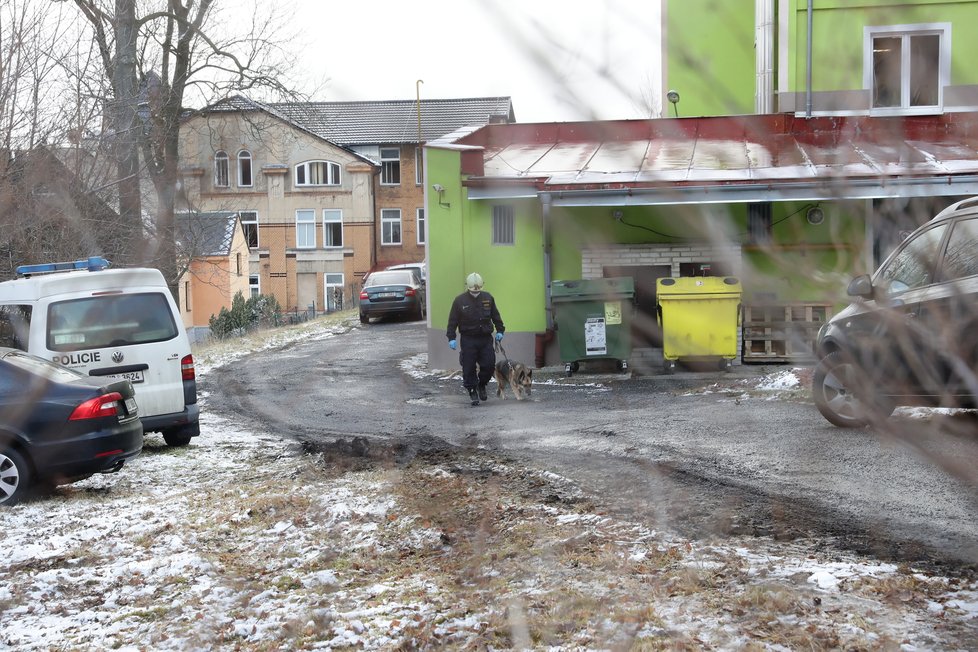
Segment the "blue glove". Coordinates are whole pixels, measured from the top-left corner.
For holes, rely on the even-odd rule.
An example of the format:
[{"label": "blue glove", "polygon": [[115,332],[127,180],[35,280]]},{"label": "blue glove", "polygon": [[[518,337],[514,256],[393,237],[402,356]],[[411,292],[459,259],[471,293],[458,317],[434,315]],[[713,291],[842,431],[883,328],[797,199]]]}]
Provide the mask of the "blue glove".
[{"label": "blue glove", "polygon": [[497,332],[495,336],[495,340],[498,342],[501,342],[505,334],[501,332]]},{"label": "blue glove", "polygon": [[449,346],[452,350],[456,350],[457,346],[457,340],[453,339],[448,342]]}]

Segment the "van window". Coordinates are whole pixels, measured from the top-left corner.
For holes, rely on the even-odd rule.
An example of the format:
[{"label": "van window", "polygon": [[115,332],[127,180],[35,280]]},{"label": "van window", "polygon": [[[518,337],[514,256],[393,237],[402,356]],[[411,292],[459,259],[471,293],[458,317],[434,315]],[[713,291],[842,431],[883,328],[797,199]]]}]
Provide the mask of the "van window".
[{"label": "van window", "polygon": [[115,294],[63,301],[50,304],[48,311],[47,349],[64,352],[88,349],[166,341],[174,338],[179,334],[165,296],[160,292],[133,294]]},{"label": "van window", "polygon": [[14,348],[27,351],[29,342],[29,329],[32,312],[32,305],[8,304],[10,305],[0,305],[0,346]]}]

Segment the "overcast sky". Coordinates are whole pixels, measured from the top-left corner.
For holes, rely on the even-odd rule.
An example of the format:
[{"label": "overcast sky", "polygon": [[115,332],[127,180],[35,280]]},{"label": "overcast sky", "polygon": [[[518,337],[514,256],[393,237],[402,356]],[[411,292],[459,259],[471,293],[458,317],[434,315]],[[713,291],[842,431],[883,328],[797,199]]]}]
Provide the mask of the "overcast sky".
[{"label": "overcast sky", "polygon": [[298,72],[315,90],[316,100],[346,100],[414,99],[418,87],[422,98],[511,96],[518,121],[533,122],[649,117],[649,104],[659,107],[659,3],[655,0],[376,0],[345,2],[314,0],[290,0],[295,7],[288,21],[299,36],[294,43],[305,55],[297,57]]}]

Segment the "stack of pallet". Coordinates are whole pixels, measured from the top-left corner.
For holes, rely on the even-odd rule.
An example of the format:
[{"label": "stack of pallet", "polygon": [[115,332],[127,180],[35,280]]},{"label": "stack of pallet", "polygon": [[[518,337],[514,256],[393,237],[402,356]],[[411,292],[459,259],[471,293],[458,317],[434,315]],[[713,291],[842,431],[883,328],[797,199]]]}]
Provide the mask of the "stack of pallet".
[{"label": "stack of pallet", "polygon": [[757,304],[744,304],[743,309],[743,362],[806,362],[814,359],[814,344],[819,329],[832,316],[832,303],[789,303],[773,302]]}]

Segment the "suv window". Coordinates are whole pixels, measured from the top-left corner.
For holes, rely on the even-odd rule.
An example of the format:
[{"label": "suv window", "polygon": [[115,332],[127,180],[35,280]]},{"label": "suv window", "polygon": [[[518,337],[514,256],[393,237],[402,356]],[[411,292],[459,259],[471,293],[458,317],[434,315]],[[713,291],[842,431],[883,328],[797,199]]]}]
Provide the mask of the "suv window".
[{"label": "suv window", "polygon": [[87,349],[165,341],[175,338],[179,334],[165,296],[160,292],[150,293],[109,295],[51,303],[48,310],[48,323],[47,348],[52,351],[66,352]]},{"label": "suv window", "polygon": [[939,252],[939,247],[947,228],[947,224],[942,224],[921,233],[917,237],[905,244],[902,249],[881,268],[877,279],[891,296],[911,289],[921,287],[934,282],[935,267]]},{"label": "suv window", "polygon": [[960,220],[953,227],[945,256],[942,274],[943,280],[951,280],[978,275],[978,218]]}]

